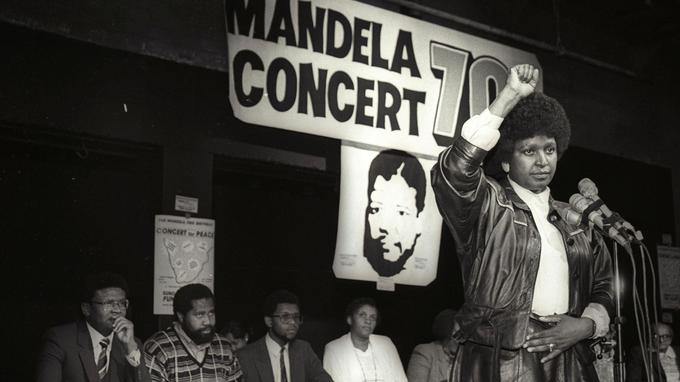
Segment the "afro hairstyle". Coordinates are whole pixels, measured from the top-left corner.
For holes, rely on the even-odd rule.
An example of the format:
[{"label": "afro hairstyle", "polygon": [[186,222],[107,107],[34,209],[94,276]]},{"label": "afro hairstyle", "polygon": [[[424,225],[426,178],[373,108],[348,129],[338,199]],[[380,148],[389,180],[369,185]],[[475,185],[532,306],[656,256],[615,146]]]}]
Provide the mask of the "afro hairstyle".
[{"label": "afro hairstyle", "polygon": [[509,162],[516,142],[520,140],[542,135],[554,138],[557,144],[558,159],[568,149],[571,132],[570,123],[563,108],[559,102],[553,98],[539,92],[535,92],[521,100],[505,118],[500,128],[500,137],[496,153],[498,163]]}]

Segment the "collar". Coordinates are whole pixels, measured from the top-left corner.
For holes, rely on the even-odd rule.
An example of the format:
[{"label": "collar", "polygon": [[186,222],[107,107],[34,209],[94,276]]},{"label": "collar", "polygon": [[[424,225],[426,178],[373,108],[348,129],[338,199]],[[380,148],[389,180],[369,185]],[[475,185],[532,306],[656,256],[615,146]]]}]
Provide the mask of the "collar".
[{"label": "collar", "polygon": [[669,346],[666,351],[665,353],[665,357],[668,358],[675,359],[677,355],[672,346]]},{"label": "collar", "polygon": [[265,337],[265,343],[267,348],[269,352],[279,357],[281,350],[281,348],[288,350],[290,342],[288,342],[282,346],[272,338],[270,333],[268,331]]},{"label": "collar", "polygon": [[177,333],[179,338],[184,344],[192,353],[197,354],[204,351],[210,347],[210,342],[203,344],[198,345],[188,336],[181,326],[180,322],[174,322],[173,327]]},{"label": "collar", "polygon": [[91,342],[91,348],[95,357],[95,363],[101,351],[101,347],[100,343],[103,338],[108,338],[109,344],[106,349],[107,358],[110,353],[113,346],[114,334],[113,330],[108,336],[104,336],[93,327],[88,323],[90,322],[85,321],[87,329],[88,330]]},{"label": "collar", "polygon": [[[535,195],[534,193],[520,186],[506,176],[506,177],[500,179],[499,183],[503,188],[508,199],[511,202],[513,206],[530,212],[530,209],[526,202],[520,197],[513,187],[512,183],[516,184],[517,188],[525,191]],[[543,193],[547,192],[547,196],[549,209],[549,214],[557,215],[555,208],[555,204],[562,204],[562,202],[555,201],[550,193],[550,189],[546,188]],[[562,220],[561,218],[554,220]],[[542,195],[541,197],[546,197]]]},{"label": "collar", "polygon": [[109,345],[107,350],[110,350],[112,346],[111,345],[113,342],[113,337],[114,335],[113,330],[108,336],[104,336],[89,324],[89,322],[85,321],[92,342],[93,348],[93,350],[97,346],[99,346],[99,344],[103,338],[108,338],[109,340]]},{"label": "collar", "polygon": [[508,177],[508,181],[513,190],[525,203],[531,205],[531,204],[550,205],[550,188],[548,187],[543,191],[539,193],[535,193],[521,186]]}]

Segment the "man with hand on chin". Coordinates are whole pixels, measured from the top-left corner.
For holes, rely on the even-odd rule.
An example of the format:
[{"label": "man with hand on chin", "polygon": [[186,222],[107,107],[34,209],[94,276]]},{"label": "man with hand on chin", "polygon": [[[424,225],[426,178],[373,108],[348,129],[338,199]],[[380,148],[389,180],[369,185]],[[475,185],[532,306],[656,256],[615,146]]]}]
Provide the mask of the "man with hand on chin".
[{"label": "man with hand on chin", "polygon": [[173,308],[176,320],[172,326],[155,334],[146,341],[144,348],[145,363],[154,382],[174,381],[178,382],[191,381],[217,382],[240,381],[241,375],[240,366],[232,351],[229,341],[224,337],[215,332],[215,309],[213,292],[204,284],[187,284],[176,291],[173,301]]},{"label": "man with hand on chin", "polygon": [[134,325],[126,316],[128,305],[127,294],[128,288],[125,279],[117,274],[105,272],[86,276],[81,296],[81,310],[84,320],[58,326],[49,330],[44,337],[44,344],[37,364],[37,382],[84,382],[88,381],[133,382],[149,381],[149,377],[145,367],[141,363],[141,342],[134,337]]},{"label": "man with hand on chin", "polygon": [[[592,363],[594,357],[584,340],[607,334],[613,298],[611,260],[601,236],[592,230],[568,224],[556,212],[566,204],[552,200],[548,186],[555,173],[558,159],[567,148],[570,135],[569,122],[562,107],[555,99],[534,91],[539,79],[539,70],[530,65],[517,65],[511,69],[505,86],[488,108],[465,123],[458,138],[440,156],[432,171],[433,185],[439,209],[454,237],[465,284],[465,303],[455,317],[460,329],[456,334],[458,341],[466,341],[455,361],[454,372],[460,381],[598,381]],[[487,177],[480,167],[486,155],[498,143],[495,154],[507,176],[499,181]]]},{"label": "man with hand on chin", "polygon": [[267,334],[262,338],[240,350],[238,354],[246,382],[332,382],[331,378],[324,369],[319,359],[308,342],[296,338],[298,331],[303,320],[300,310],[298,296],[286,290],[276,290],[265,299],[263,309],[265,325],[269,328]]}]

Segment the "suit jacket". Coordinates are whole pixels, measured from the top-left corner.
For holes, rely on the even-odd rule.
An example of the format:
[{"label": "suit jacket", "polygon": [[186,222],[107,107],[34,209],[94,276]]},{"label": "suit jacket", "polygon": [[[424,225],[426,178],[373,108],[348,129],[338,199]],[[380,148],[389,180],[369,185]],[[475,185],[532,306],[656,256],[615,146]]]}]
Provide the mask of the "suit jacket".
[{"label": "suit jacket", "polygon": [[[321,362],[307,341],[296,339],[289,344],[290,372],[292,382],[332,382],[331,378],[323,368]],[[244,382],[273,382],[274,378],[271,361],[267,349],[264,336],[262,338],[240,350],[237,354],[244,377]]]},{"label": "suit jacket", "polygon": [[[77,321],[52,328],[45,334],[43,346],[38,359],[36,382],[99,382],[99,378],[90,335],[84,321]],[[139,367],[134,367],[127,362],[124,346],[114,335],[109,360],[109,368],[106,379],[111,382],[146,382],[150,380],[142,358]],[[141,351],[143,346],[139,340],[135,338]]]},{"label": "suit jacket", "polygon": [[[326,344],[324,352],[323,363],[325,368],[336,382],[355,382],[374,377],[374,375],[363,375],[365,373],[351,339],[351,334],[348,333]],[[376,372],[375,376],[380,378],[381,381],[398,382],[407,382],[407,378],[397,350],[390,338],[386,336],[371,334],[369,338],[371,350],[372,357]]]},{"label": "suit jacket", "polygon": [[408,382],[434,382],[449,381],[449,378],[453,364],[454,357],[450,357],[444,350],[443,346],[437,342],[429,342],[431,343],[420,344],[415,347],[411,355],[407,370]]},{"label": "suit jacket", "polygon": [[[647,378],[642,357],[641,349],[638,344],[631,349],[627,365],[626,382],[642,382],[647,381]],[[659,382],[666,382],[666,377],[658,357],[658,353],[653,353],[654,355],[652,362],[652,370],[655,375],[655,380],[659,380]],[[676,346],[672,346],[673,349],[677,356],[676,363],[680,370],[680,348]]]}]

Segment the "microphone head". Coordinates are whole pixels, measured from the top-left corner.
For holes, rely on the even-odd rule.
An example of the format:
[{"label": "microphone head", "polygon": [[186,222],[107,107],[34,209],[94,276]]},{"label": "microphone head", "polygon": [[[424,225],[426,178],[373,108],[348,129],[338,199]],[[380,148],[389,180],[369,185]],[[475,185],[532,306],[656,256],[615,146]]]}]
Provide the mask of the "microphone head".
[{"label": "microphone head", "polygon": [[569,202],[570,206],[579,213],[581,213],[588,207],[589,203],[588,199],[584,196],[578,193],[575,193],[570,197]]},{"label": "microphone head", "polygon": [[580,193],[584,196],[590,198],[596,197],[598,194],[598,190],[594,182],[588,178],[583,178],[578,184],[578,188]]},{"label": "microphone head", "polygon": [[570,224],[575,225],[579,225],[581,222],[581,215],[575,211],[567,205],[556,208],[557,213],[561,216],[563,220]]}]

